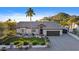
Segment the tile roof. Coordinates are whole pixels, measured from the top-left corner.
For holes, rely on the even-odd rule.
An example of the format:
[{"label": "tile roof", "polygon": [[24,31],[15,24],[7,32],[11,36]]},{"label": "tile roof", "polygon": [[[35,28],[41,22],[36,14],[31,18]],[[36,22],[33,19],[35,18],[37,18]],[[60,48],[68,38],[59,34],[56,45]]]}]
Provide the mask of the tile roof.
[{"label": "tile roof", "polygon": [[62,29],[62,27],[58,24],[54,22],[19,22],[18,24],[17,22],[16,28],[28,28],[33,27],[31,28],[38,27],[38,25],[43,24],[44,24],[46,28],[50,28],[57,29]]}]

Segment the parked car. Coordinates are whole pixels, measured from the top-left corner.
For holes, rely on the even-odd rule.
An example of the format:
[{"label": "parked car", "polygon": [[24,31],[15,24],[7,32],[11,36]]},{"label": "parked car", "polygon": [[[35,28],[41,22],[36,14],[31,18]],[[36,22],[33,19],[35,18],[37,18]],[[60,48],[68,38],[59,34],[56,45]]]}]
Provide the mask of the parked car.
[{"label": "parked car", "polygon": [[67,34],[68,30],[67,29],[63,29],[63,33],[66,34]]}]

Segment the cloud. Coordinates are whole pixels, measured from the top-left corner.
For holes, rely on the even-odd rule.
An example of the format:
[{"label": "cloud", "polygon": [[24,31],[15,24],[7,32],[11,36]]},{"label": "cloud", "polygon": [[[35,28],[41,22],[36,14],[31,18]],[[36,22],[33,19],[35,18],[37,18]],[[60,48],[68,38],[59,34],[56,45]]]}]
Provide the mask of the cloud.
[{"label": "cloud", "polygon": [[[17,21],[17,22],[22,21],[30,21],[28,16],[27,19],[25,14],[16,13],[12,13],[14,14],[0,14],[0,21],[5,21],[9,19],[11,19]],[[45,16],[39,15],[40,16],[35,15],[32,17],[32,21],[38,20],[44,17]]]}]

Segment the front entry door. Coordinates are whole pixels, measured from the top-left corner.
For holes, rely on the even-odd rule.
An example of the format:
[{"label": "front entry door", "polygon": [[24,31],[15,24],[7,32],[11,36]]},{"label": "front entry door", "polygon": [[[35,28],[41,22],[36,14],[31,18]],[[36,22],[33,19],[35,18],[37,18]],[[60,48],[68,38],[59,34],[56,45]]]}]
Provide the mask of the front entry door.
[{"label": "front entry door", "polygon": [[40,29],[40,34],[43,34],[43,29]]}]

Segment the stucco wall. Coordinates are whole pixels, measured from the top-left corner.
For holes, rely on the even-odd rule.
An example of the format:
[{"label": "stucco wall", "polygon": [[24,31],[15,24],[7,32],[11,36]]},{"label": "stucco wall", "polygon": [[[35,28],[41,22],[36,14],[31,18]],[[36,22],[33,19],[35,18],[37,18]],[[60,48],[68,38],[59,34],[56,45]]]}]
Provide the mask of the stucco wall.
[{"label": "stucco wall", "polygon": [[43,34],[46,35],[47,35],[47,30],[43,30]]},{"label": "stucco wall", "polygon": [[[18,28],[20,29],[17,29],[17,33],[31,33],[31,31],[31,29],[22,28]],[[62,30],[43,30],[43,34],[46,35],[47,35],[47,31],[60,31],[60,35],[62,35]],[[35,29],[35,32],[32,32],[32,33],[39,34],[40,32],[40,30],[39,29]],[[22,32],[22,29],[24,29],[24,32]]]},{"label": "stucco wall", "polygon": [[35,29],[35,30],[36,31],[31,33],[38,34],[39,34],[39,29]]},{"label": "stucco wall", "polygon": [[[31,33],[31,29],[29,29],[23,28],[18,28],[20,29],[16,29],[17,33],[26,33]],[[22,32],[22,29],[25,31]]]},{"label": "stucco wall", "polygon": [[[16,29],[17,33],[31,33],[31,31],[33,30],[24,28],[18,28],[20,29]],[[35,29],[35,32],[32,32],[32,33],[39,34],[39,29]],[[22,32],[22,29],[24,29],[24,32]]]}]

